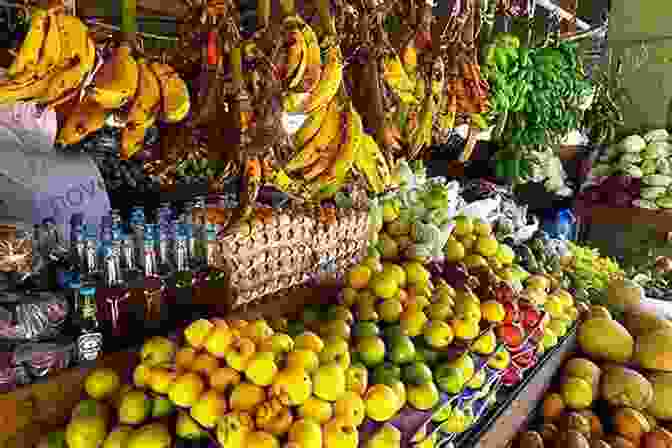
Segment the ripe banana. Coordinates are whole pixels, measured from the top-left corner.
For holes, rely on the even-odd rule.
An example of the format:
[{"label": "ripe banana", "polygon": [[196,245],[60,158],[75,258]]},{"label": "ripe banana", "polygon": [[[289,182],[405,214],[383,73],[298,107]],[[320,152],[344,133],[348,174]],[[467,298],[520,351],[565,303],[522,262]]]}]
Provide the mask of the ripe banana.
[{"label": "ripe banana", "polygon": [[344,138],[344,132],[340,131],[335,138],[330,141],[328,145],[318,159],[311,165],[304,167],[302,174],[303,179],[307,181],[311,181],[315,179],[323,173],[326,172],[335,161],[340,147],[342,145]]},{"label": "ripe banana", "polygon": [[305,55],[306,67],[303,76],[302,83],[294,88],[298,92],[312,92],[319,82],[322,69],[321,55],[321,51],[318,39],[312,27],[299,16],[290,16],[285,19],[285,24],[290,24],[296,26],[301,30],[306,46]]},{"label": "ripe banana", "polygon": [[302,32],[298,28],[294,27],[289,29],[287,39],[289,45],[287,57],[287,70],[286,74],[289,88],[292,89],[298,86],[303,79],[307,65],[306,52],[307,54],[307,46]]},{"label": "ripe banana", "polygon": [[190,96],[188,88],[185,82],[173,68],[166,64],[158,63],[150,63],[150,68],[154,73],[158,80],[161,87],[161,102],[162,120],[168,123],[176,123],[181,121],[188,115],[190,108]]},{"label": "ripe banana", "polygon": [[63,127],[60,130],[57,142],[63,145],[69,145],[74,144],[80,141],[85,137],[103,127],[107,118],[108,113],[103,106],[89,98],[86,98],[82,101],[77,103],[66,117]]},{"label": "ripe banana", "polygon": [[355,167],[363,174],[367,181],[371,190],[377,194],[384,192],[385,188],[390,184],[391,178],[390,170],[386,160],[382,153],[380,148],[371,135],[364,134],[356,151],[355,156]]},{"label": "ripe banana", "polygon": [[298,112],[309,113],[322,107],[329,103],[335,96],[339,89],[343,78],[343,59],[339,45],[333,45],[327,50],[326,63],[322,70],[320,80],[317,86],[310,93],[289,93],[283,100],[284,109],[288,112]]},{"label": "ripe banana", "polygon": [[324,107],[308,115],[302,125],[292,137],[293,144],[294,148],[302,148],[312,139],[316,136],[322,126],[327,115],[330,109],[329,107]]},{"label": "ripe banana", "polygon": [[14,60],[8,69],[7,75],[11,78],[27,71],[34,72],[39,61],[44,41],[46,37],[49,24],[49,15],[47,10],[34,8],[31,13],[31,22],[29,30]]},{"label": "ripe banana", "polygon": [[110,58],[104,62],[102,66],[93,79],[93,87],[90,93],[92,98],[106,108],[111,109],[116,109],[124,105],[134,96],[138,83],[138,67],[136,62],[131,53],[132,49],[128,44],[123,43],[118,47],[113,49]]},{"label": "ripe banana", "polygon": [[120,158],[123,160],[127,160],[133,156],[134,154],[143,149],[143,145],[146,132],[156,121],[155,115],[144,121],[138,122],[130,122],[122,129],[121,136],[121,143]]},{"label": "ripe banana", "polygon": [[415,85],[409,78],[398,56],[396,55],[386,55],[383,59],[383,77],[386,83],[390,88],[399,98],[403,103],[414,104],[418,104],[418,99],[414,96]]},{"label": "ripe banana", "polygon": [[421,151],[426,147],[430,146],[432,142],[432,137],[433,119],[436,107],[434,96],[430,94],[426,96],[423,107],[418,116],[418,124],[410,136],[409,141],[410,150],[409,151],[409,160],[413,160],[417,158]]},{"label": "ripe banana", "polygon": [[128,112],[127,122],[141,122],[149,120],[151,117],[155,117],[160,106],[161,98],[161,90],[159,82],[147,62],[143,59],[137,60],[138,72],[138,80],[134,98],[132,100]]},{"label": "ripe banana", "polygon": [[38,73],[46,73],[51,68],[56,66],[61,62],[62,56],[62,50],[61,35],[56,20],[56,14],[54,11],[50,10],[48,14],[48,30],[42,46],[40,60],[39,58],[35,72]]},{"label": "ripe banana", "polygon": [[340,102],[335,98],[327,108],[327,112],[319,131],[304,147],[300,149],[299,153],[293,157],[284,168],[289,172],[304,168],[314,164],[319,159],[331,142],[341,130],[342,125],[341,114],[342,108]]},{"label": "ripe banana", "polygon": [[364,131],[361,117],[354,107],[353,103],[349,102],[346,120],[345,133],[342,144],[338,151],[336,159],[329,169],[328,176],[336,180],[343,179],[347,176],[353,165],[356,151],[360,143]]},{"label": "ripe banana", "polygon": [[403,64],[403,68],[412,84],[414,84],[417,82],[417,78],[418,58],[417,49],[415,46],[415,40],[413,39],[401,50],[401,61]]},{"label": "ripe banana", "polygon": [[75,63],[72,67],[54,75],[45,94],[40,99],[41,103],[52,104],[78,88],[87,75],[94,67],[96,54],[93,42],[89,36],[87,27],[79,18],[60,13],[56,15],[56,23],[58,24],[63,46],[63,59]]}]

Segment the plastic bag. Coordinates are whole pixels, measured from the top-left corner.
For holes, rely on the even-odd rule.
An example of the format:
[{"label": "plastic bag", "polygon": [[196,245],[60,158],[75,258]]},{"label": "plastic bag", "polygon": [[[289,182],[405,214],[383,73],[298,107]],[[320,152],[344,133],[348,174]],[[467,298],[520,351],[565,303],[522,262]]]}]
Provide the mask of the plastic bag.
[{"label": "plastic bag", "polygon": [[47,338],[51,338],[59,334],[69,312],[68,302],[65,297],[55,294],[39,293],[28,296],[9,293],[3,293],[0,297],[0,307],[0,338],[11,342],[28,341],[36,341]]},{"label": "plastic bag", "polygon": [[14,353],[14,364],[25,368],[30,378],[35,379],[43,377],[70,366],[74,356],[75,347],[73,343],[68,342],[62,343],[25,344],[18,347]]},{"label": "plastic bag", "polygon": [[501,204],[501,196],[498,195],[493,198],[489,198],[470,203],[465,207],[458,211],[457,215],[461,215],[475,219],[480,219],[491,224],[497,217],[496,213],[499,209]]}]

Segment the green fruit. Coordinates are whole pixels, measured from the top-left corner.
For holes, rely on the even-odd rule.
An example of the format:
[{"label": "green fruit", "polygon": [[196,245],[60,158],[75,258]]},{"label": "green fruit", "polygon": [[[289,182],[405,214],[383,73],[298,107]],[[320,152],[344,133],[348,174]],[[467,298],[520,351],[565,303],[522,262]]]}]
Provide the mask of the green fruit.
[{"label": "green fruit", "polygon": [[373,370],[373,374],[371,378],[371,384],[381,384],[390,385],[396,381],[400,380],[402,372],[400,367],[389,362],[384,363],[379,365]]},{"label": "green fruit", "polygon": [[404,364],[409,363],[415,360],[416,354],[415,347],[411,339],[407,336],[401,336],[391,341],[391,346],[389,352],[389,357],[391,361],[397,364]]},{"label": "green fruit", "polygon": [[374,337],[379,336],[380,331],[378,327],[375,322],[369,321],[360,321],[355,324],[352,330],[353,336],[357,338],[370,337]]},{"label": "green fruit", "polygon": [[287,334],[293,337],[295,337],[306,331],[304,323],[300,321],[290,321],[292,322],[288,322],[287,330]]},{"label": "green fruit", "polygon": [[383,336],[386,341],[392,341],[399,337],[404,336],[403,328],[400,325],[396,324],[388,326],[383,329]]},{"label": "green fruit", "polygon": [[462,391],[466,382],[463,371],[445,364],[438,367],[435,371],[435,379],[437,384],[442,391],[451,394],[456,394]]},{"label": "green fruit", "polygon": [[441,353],[432,349],[429,347],[420,345],[416,343],[416,356],[415,361],[433,365],[441,360]]},{"label": "green fruit", "polygon": [[432,372],[428,365],[420,362],[414,362],[407,365],[402,369],[402,379],[405,384],[416,385],[420,385],[425,384],[432,381]]},{"label": "green fruit", "polygon": [[165,397],[158,397],[153,400],[152,412],[151,416],[157,418],[164,417],[170,415],[175,411],[175,407],[173,403],[169,399]]},{"label": "green fruit", "polygon": [[356,348],[360,360],[368,367],[373,367],[383,362],[384,361],[386,348],[383,340],[378,337],[365,337],[359,339]]}]

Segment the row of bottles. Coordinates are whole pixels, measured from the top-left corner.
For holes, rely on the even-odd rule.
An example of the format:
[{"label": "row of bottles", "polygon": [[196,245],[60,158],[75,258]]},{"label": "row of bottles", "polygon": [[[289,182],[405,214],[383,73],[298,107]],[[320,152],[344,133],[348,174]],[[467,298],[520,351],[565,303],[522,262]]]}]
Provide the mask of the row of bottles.
[{"label": "row of bottles", "polygon": [[[70,224],[70,275],[67,286],[71,293],[74,312],[71,326],[77,341],[78,360],[85,361],[96,359],[105,345],[109,347],[122,344],[122,340],[165,320],[165,302],[168,283],[191,284],[194,273],[206,271],[213,262],[217,231],[216,225],[208,223],[204,198],[199,198],[193,203],[188,203],[179,216],[169,204],[162,204],[155,212],[153,222],[148,224],[143,207],[133,207],[129,219],[125,226],[118,209],[104,217],[100,226],[85,224],[81,214],[73,215]],[[113,340],[104,341],[104,336]]]}]

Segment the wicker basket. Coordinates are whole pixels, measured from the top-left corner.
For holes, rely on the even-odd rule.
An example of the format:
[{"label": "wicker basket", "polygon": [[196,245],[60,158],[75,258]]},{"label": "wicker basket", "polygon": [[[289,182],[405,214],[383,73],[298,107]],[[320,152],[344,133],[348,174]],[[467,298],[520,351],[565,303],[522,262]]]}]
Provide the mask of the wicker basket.
[{"label": "wicker basket", "polygon": [[329,225],[320,222],[314,212],[303,209],[277,213],[269,223],[257,223],[250,229],[240,229],[222,237],[219,242],[217,267],[226,273],[230,304],[234,308],[256,301],[261,298],[309,281],[319,282],[333,278],[361,258],[365,251],[368,225],[368,212],[364,210],[338,209],[336,213],[336,222]]}]

